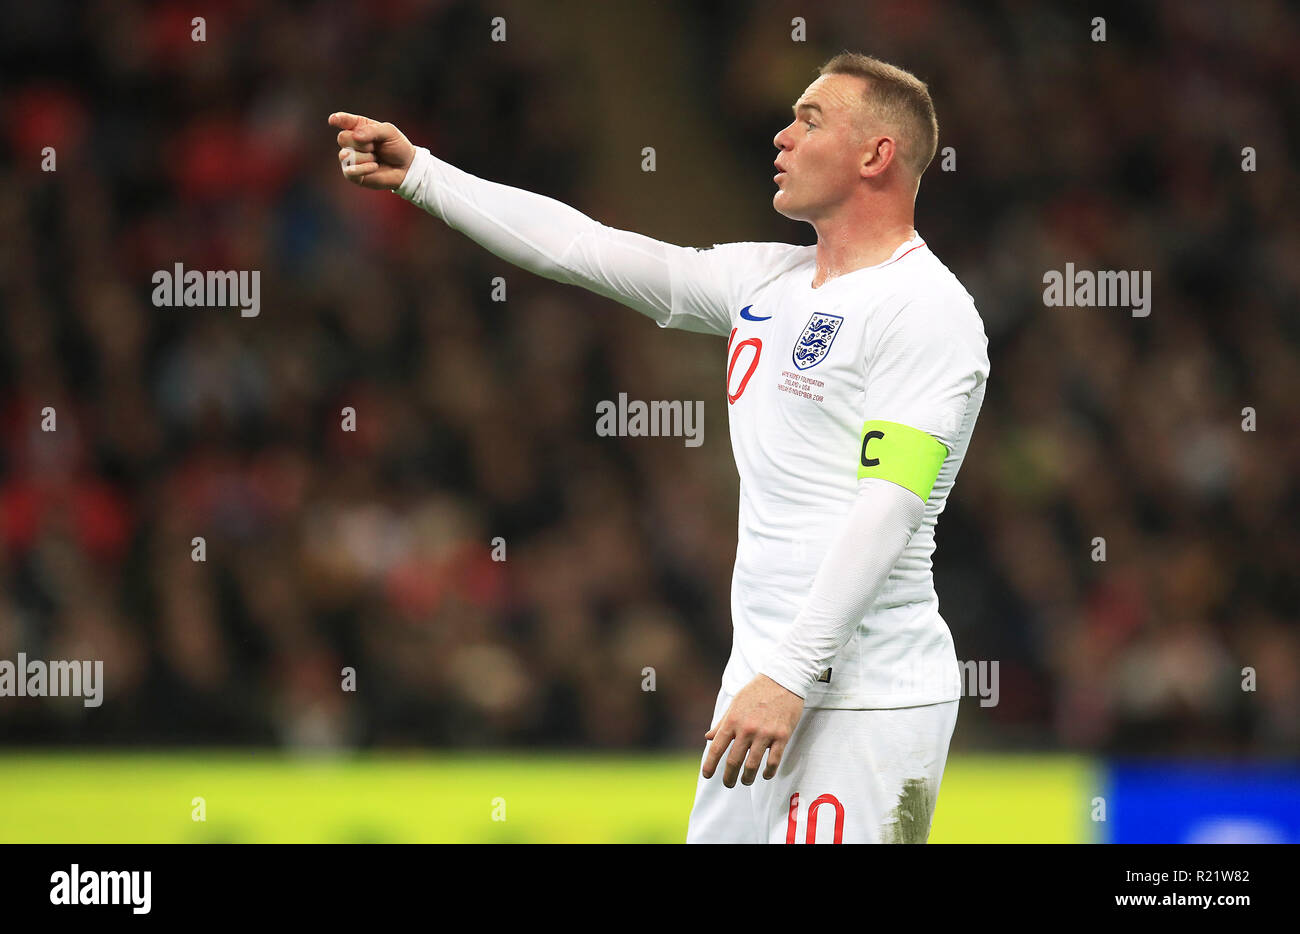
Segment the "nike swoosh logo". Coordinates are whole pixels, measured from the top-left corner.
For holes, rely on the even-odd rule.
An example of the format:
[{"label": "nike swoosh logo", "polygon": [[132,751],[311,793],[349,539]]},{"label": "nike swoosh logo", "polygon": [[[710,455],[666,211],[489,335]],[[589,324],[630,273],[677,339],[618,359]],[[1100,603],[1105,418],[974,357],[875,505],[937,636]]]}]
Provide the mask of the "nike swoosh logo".
[{"label": "nike swoosh logo", "polygon": [[752,304],[744,307],[740,312],[740,317],[746,320],[758,322],[768,320],[773,316],[755,316],[749,313],[749,309],[752,308]]}]

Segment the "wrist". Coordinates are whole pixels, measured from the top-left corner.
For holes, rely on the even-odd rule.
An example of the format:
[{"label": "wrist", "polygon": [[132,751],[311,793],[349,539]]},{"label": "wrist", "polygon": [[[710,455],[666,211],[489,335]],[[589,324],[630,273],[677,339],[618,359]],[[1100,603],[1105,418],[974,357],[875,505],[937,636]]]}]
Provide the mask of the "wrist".
[{"label": "wrist", "polygon": [[407,166],[405,174],[400,184],[393,189],[394,193],[408,201],[417,202],[424,193],[424,183],[433,157],[427,148],[416,146],[411,161]]},{"label": "wrist", "polygon": [[770,663],[759,670],[758,675],[766,679],[801,700],[805,699],[812,681],[804,678],[796,671],[788,670],[788,666]]}]

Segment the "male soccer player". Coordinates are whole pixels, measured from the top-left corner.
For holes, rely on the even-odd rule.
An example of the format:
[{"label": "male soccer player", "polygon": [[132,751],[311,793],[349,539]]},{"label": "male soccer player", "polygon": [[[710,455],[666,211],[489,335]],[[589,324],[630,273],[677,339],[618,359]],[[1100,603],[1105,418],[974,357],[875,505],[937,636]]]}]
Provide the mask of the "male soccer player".
[{"label": "male soccer player", "polygon": [[843,53],[832,58],[793,106],[794,120],[776,135],[775,210],[814,226],[817,244],[730,243],[703,250],[676,246],[602,225],[556,200],[476,178],[413,146],[393,125],[346,113],[333,113],[344,175],[362,187],[394,190],[495,254],[538,275],[588,288],[671,327],[727,337],[726,387],[734,456],[740,477],[739,538],[732,585],[733,649],[725,669],[689,823],[687,842],[926,842],[957,713],[960,677],[950,631],[939,613],[931,572],[935,528],[966,451],[983,398],[989,367],[984,329],[971,297],[912,227],[919,183],[937,148],[937,120],[927,87],[910,73],[861,54]]}]

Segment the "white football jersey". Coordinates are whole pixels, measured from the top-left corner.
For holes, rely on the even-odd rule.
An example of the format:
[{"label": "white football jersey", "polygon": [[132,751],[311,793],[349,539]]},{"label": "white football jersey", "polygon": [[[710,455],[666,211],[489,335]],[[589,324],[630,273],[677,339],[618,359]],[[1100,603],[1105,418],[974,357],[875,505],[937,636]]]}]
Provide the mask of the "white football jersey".
[{"label": "white football jersey", "polygon": [[932,435],[948,449],[922,520],[856,632],[805,698],[807,707],[891,708],[955,700],[962,692],[952,637],[939,611],[931,570],[936,526],[967,449],[983,398],[989,365],[984,327],[971,296],[917,235],[881,264],[840,275],[813,289],[817,247],[774,243],[730,243],[707,250],[671,251],[671,314],[659,325],[727,336],[726,387],[733,452],[740,479],[739,532],[731,595],[734,641],[722,688],[733,696],[753,677],[799,613],[825,553],[840,530],[858,492],[859,455],[864,421],[883,420],[907,425]]},{"label": "white football jersey", "polygon": [[812,590],[818,568],[855,502],[860,482],[858,471],[864,421],[879,420],[907,425],[936,438],[948,450],[918,527],[853,635],[804,699],[809,707],[890,708],[957,700],[961,689],[952,638],[939,612],[931,572],[935,525],[960,467],[982,402],[989,366],[984,328],[970,295],[918,237],[899,246],[888,261],[833,278],[814,290],[816,247],[776,243],[731,243],[704,250],[676,246],[603,225],[555,199],[477,178],[419,148],[398,192],[504,259],[539,275],[588,289],[634,308],[662,325],[727,337],[726,384],[733,452],[740,477],[739,534],[732,590],[733,650],[723,678],[723,690],[733,696],[766,664]]}]

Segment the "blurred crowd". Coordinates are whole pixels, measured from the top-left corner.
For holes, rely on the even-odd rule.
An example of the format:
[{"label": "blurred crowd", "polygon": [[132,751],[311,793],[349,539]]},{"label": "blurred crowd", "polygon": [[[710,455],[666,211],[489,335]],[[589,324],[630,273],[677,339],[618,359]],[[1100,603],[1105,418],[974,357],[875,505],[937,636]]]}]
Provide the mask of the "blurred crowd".
[{"label": "blurred crowd", "polygon": [[[998,661],[999,704],[965,700],[953,747],[1216,755],[1294,754],[1300,747],[1300,541],[1295,534],[1300,463],[1300,185],[1300,14],[1281,2],[1101,4],[1087,16],[1018,3],[824,3],[622,3],[612,36],[550,23],[533,3],[209,3],[200,43],[187,4],[59,1],[7,7],[0,44],[8,141],[0,183],[0,657],[103,659],[105,704],[0,697],[0,741],[11,744],[272,744],[311,749],[382,745],[692,748],[701,744],[729,648],[737,486],[725,422],[721,340],[665,330],[608,300],[518,272],[393,195],[361,191],[340,178],[329,112],[375,113],[468,172],[559,198],[614,226],[634,228],[647,197],[636,138],[621,174],[600,160],[609,115],[590,105],[596,46],[625,43],[624,71],[648,68],[637,43],[673,45],[678,98],[658,150],[728,203],[753,203],[740,239],[811,242],[812,231],[769,210],[771,140],[820,63],[844,46],[897,62],[929,82],[955,172],[931,165],[919,197],[916,228],[974,296],[990,336],[991,381],[973,443],[939,528],[935,583],[961,659]],[[631,398],[705,400],[705,442],[596,436],[595,405],[622,392]],[[1044,306],[1041,276],[1070,262],[1080,269],[1151,270],[1152,312]],[[154,307],[151,276],[180,262],[186,269],[261,270],[261,310]],[[710,232],[684,226],[655,236],[708,247]],[[505,15],[509,41],[490,42],[491,16]],[[790,20],[809,17],[808,42],[791,41]],[[1105,42],[1093,41],[1091,16],[1107,17]],[[647,76],[638,94],[670,94]]]}]

